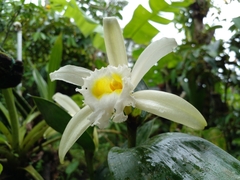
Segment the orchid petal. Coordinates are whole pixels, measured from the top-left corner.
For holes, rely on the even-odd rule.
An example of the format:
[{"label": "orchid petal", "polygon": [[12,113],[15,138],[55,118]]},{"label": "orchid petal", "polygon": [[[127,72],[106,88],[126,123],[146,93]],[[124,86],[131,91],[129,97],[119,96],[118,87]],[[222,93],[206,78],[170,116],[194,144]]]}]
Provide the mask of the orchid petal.
[{"label": "orchid petal", "polygon": [[62,107],[72,116],[74,116],[80,109],[78,105],[68,96],[60,93],[56,93],[52,98]]},{"label": "orchid petal", "polygon": [[117,19],[112,17],[108,17],[103,19],[104,38],[107,53],[109,64],[113,66],[123,65],[127,65],[127,59],[126,50],[123,37],[122,32],[118,23]]},{"label": "orchid petal", "polygon": [[168,93],[160,91],[148,90],[143,90],[145,91],[140,91],[133,93],[133,95],[136,101],[136,108],[146,111],[159,116],[187,126],[197,130],[203,129],[207,124],[204,118],[198,110],[193,106],[185,100],[178,96]]},{"label": "orchid petal", "polygon": [[73,145],[77,140],[86,130],[92,123],[92,122],[87,119],[88,117],[91,113],[92,112],[88,105],[86,106],[82,109],[76,114],[74,116],[69,122],[66,127],[64,131],[60,142],[59,149],[59,154],[60,162],[63,163],[64,159],[65,156],[68,151]]},{"label": "orchid petal", "polygon": [[132,73],[131,81],[135,88],[139,82],[142,78],[149,70],[149,69],[163,57],[169,53],[173,50],[173,48],[177,46],[175,39],[171,38],[163,38],[159,40],[152,43],[142,52],[133,68]]},{"label": "orchid petal", "polygon": [[61,80],[78,86],[82,86],[84,81],[83,82],[83,78],[89,76],[92,71],[85,68],[75,66],[71,65],[67,65],[63,67],[62,67],[56,71],[50,73],[50,77],[51,81],[57,80]]}]

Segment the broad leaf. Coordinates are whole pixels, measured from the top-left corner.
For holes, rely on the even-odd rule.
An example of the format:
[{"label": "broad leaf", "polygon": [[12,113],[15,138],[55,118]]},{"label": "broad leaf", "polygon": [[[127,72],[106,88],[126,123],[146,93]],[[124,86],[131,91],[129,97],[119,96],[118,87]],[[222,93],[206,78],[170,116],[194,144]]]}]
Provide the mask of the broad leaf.
[{"label": "broad leaf", "polygon": [[167,133],[156,136],[140,146],[130,149],[126,149],[115,147],[111,149],[108,155],[108,161],[109,169],[114,179],[157,179],[159,180],[164,179],[172,179],[176,180],[181,179],[219,179],[223,180],[228,179],[238,179],[240,176],[240,162],[230,155],[210,142],[198,137],[180,133]]},{"label": "broad leaf", "polygon": [[[52,102],[49,101],[42,98],[36,97],[32,97],[39,110],[47,123],[50,126],[57,131],[61,133],[63,133],[64,130],[68,123],[71,118],[71,117],[68,113],[58,106]],[[93,140],[86,130],[78,140],[77,143],[82,146],[85,150],[94,150],[95,146]]]},{"label": "broad leaf", "polygon": [[93,33],[95,29],[98,25],[98,24],[91,19],[87,17],[87,16],[84,11],[81,10],[76,3],[76,1],[74,0],[70,0],[68,3],[67,8],[64,14],[64,16],[71,18],[73,18],[76,24],[83,34],[86,37]]},{"label": "broad leaf", "polygon": [[137,43],[144,44],[148,44],[153,37],[157,35],[159,31],[153,26],[149,23],[149,21],[153,15],[154,17],[155,15],[146,10],[142,5],[139,5],[136,10],[135,10],[131,21],[126,25],[124,29],[123,34],[125,38],[131,38]]}]

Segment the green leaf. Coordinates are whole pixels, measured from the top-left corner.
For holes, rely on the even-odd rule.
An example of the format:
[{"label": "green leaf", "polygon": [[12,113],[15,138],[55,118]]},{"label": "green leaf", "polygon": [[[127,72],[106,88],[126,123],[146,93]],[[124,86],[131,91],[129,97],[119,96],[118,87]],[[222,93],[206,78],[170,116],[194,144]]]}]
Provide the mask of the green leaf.
[{"label": "green leaf", "polygon": [[209,140],[211,142],[224,150],[228,149],[227,148],[227,144],[225,139],[224,134],[222,131],[217,128],[213,127],[215,128],[210,128],[206,130],[202,131],[202,137],[205,139]]},{"label": "green leaf", "polygon": [[4,105],[0,102],[0,121],[1,121],[6,125],[4,126],[10,127],[10,124],[9,115],[8,111]]},{"label": "green leaf", "polygon": [[210,142],[198,137],[180,133],[166,133],[154,137],[144,144],[135,148],[127,149],[115,147],[111,149],[108,155],[108,161],[109,169],[115,180],[122,179],[157,179],[159,180],[172,179],[176,180],[181,179],[238,179],[240,176],[240,162],[230,155]]},{"label": "green leaf", "polygon": [[70,0],[70,1],[67,6],[67,8],[64,14],[64,16],[71,18],[73,18],[76,24],[83,34],[86,37],[91,34],[95,30],[98,25],[98,24],[91,19],[87,17],[87,16],[77,5],[75,0]]},{"label": "green leaf", "polygon": [[[32,96],[33,99],[38,108],[48,125],[50,126],[57,131],[61,133],[63,133],[64,130],[68,123],[71,118],[71,117],[68,113],[58,106],[52,102],[39,97],[36,97]],[[95,146],[93,141],[91,137],[88,133],[89,132],[85,131],[82,136],[78,139],[77,143],[82,146],[85,150],[94,150],[95,148]]]},{"label": "green leaf", "polygon": [[51,8],[57,11],[61,11],[60,12],[64,10],[64,8],[67,4],[68,2],[65,0],[50,0]]},{"label": "green leaf", "polygon": [[134,12],[132,19],[125,27],[123,31],[123,34],[125,38],[131,38],[137,43],[144,44],[148,44],[153,37],[158,34],[159,31],[148,22],[154,15],[148,11],[141,5],[139,5]]},{"label": "green leaf", "polygon": [[185,1],[180,1],[172,2],[171,5],[174,6],[183,7],[187,7],[194,3],[196,1],[194,0],[183,0]]},{"label": "green leaf", "polygon": [[4,135],[7,139],[9,144],[13,143],[12,142],[12,136],[10,132],[6,126],[0,121],[0,131],[3,135],[4,133]]},{"label": "green leaf", "polygon": [[154,11],[152,12],[157,12],[162,11],[170,6],[170,5],[163,0],[162,1],[156,0],[149,0],[149,2],[150,8]]},{"label": "green leaf", "polygon": [[105,52],[106,52],[106,48],[105,47],[103,35],[102,35],[99,33],[98,33],[94,36],[93,41],[93,46]]},{"label": "green leaf", "polygon": [[47,84],[46,82],[38,71],[34,66],[32,66],[33,70],[33,73],[32,71],[34,79],[37,85],[37,87],[41,97],[47,98],[48,97]]},{"label": "green leaf", "polygon": [[13,94],[15,98],[15,104],[17,100],[18,104],[19,105],[20,105],[23,112],[21,112],[21,114],[23,117],[25,119],[27,115],[31,112],[32,108],[31,107],[25,99],[14,90],[13,89]]},{"label": "green leaf", "polygon": [[[62,59],[62,51],[63,47],[62,42],[62,34],[60,34],[56,39],[56,40],[51,50],[50,59],[48,69],[48,73],[50,73],[58,69],[60,66]],[[48,99],[51,100],[53,95],[54,95],[56,87],[56,81],[52,82],[51,81],[49,75],[48,77]]]},{"label": "green leaf", "polygon": [[154,119],[152,120],[151,120],[147,122],[140,127],[138,128],[137,133],[137,137],[136,144],[139,145],[140,145],[146,141],[147,141],[147,140],[150,136],[152,129],[152,127],[154,123]]},{"label": "green leaf", "polygon": [[37,141],[41,138],[48,127],[45,121],[41,121],[36,125],[35,125],[23,140],[21,144],[20,143],[23,153],[27,153],[30,149],[31,148],[33,147],[36,142]]},{"label": "green leaf", "polygon": [[235,17],[237,18],[233,18],[233,20],[232,20],[237,28],[240,29],[240,17]]},{"label": "green leaf", "polygon": [[1,163],[0,164],[0,175],[2,173],[3,169],[3,167]]},{"label": "green leaf", "polygon": [[32,177],[36,180],[44,180],[42,176],[35,170],[37,169],[34,169],[34,167],[30,165],[24,168],[23,169],[27,171],[27,172],[31,174]]}]

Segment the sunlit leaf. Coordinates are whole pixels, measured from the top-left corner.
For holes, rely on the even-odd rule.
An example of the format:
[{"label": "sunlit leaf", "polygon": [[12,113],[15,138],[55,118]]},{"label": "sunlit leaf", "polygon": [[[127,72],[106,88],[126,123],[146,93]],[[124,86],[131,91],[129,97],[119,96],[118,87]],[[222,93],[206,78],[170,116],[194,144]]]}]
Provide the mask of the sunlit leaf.
[{"label": "sunlit leaf", "polygon": [[150,12],[145,9],[142,5],[139,5],[135,10],[131,21],[126,25],[123,31],[123,34],[125,38],[131,38],[137,43],[146,44],[150,42],[150,41],[159,31],[149,23],[150,18],[153,16]]},{"label": "sunlit leaf", "polygon": [[64,16],[71,18],[73,18],[76,24],[81,31],[84,35],[85,37],[92,33],[98,25],[98,24],[91,19],[87,17],[83,11],[78,7],[75,0],[70,0],[72,1],[68,2],[67,8],[64,14]]},{"label": "sunlit leaf", "polygon": [[240,29],[240,17],[235,17],[237,18],[233,18],[233,20],[232,20],[237,28]]}]

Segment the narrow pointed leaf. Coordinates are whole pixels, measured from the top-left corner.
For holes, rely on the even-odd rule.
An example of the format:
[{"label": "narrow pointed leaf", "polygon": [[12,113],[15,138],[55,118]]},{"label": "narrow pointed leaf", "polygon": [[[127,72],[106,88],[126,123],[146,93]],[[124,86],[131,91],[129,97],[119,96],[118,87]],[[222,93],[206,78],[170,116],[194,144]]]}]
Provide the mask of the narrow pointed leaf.
[{"label": "narrow pointed leaf", "polygon": [[142,52],[133,68],[132,73],[131,81],[135,87],[136,87],[139,82],[142,78],[154,64],[158,62],[162,57],[173,51],[173,48],[177,46],[175,39],[169,38],[163,38],[159,40],[152,43]]},{"label": "narrow pointed leaf", "polygon": [[36,169],[33,169],[35,168],[31,165],[28,166],[24,168],[23,169],[27,171],[27,172],[31,174],[32,177],[36,180],[44,180],[42,176],[38,173]]},{"label": "narrow pointed leaf", "polygon": [[8,128],[0,121],[0,131],[3,135],[4,133],[4,135],[7,139],[9,144],[10,143],[11,145],[12,141],[12,136]]},{"label": "narrow pointed leaf", "polygon": [[33,70],[32,72],[35,82],[37,85],[37,87],[41,97],[46,98],[48,97],[47,83],[46,82],[41,75],[37,69],[33,66],[32,65]]},{"label": "narrow pointed leaf", "polygon": [[207,125],[207,124],[204,118],[198,110],[184,99],[178,96],[168,93],[160,91],[149,90],[145,90],[143,91],[139,91],[134,93],[133,96],[135,97],[136,101],[136,107],[140,109],[170,120],[187,126],[197,130],[202,129]]},{"label": "narrow pointed leaf", "polygon": [[110,172],[113,175],[113,179],[136,179],[140,180],[151,179],[163,180],[170,179],[174,180],[191,179],[198,180],[209,179],[220,179],[222,180],[239,179],[240,175],[240,162],[229,154],[213,144],[201,138],[181,133],[165,133],[154,137],[140,146],[130,149],[114,147],[110,151],[108,155],[108,164]]},{"label": "narrow pointed leaf", "polygon": [[104,39],[107,53],[108,59],[110,65],[115,66],[127,64],[127,59],[126,50],[123,37],[122,32],[118,23],[117,19],[112,17],[110,18],[104,18],[103,23],[104,35]]},{"label": "narrow pointed leaf", "polygon": [[[60,34],[56,39],[54,44],[51,50],[50,58],[49,63],[48,69],[48,73],[50,73],[58,69],[60,66],[62,59],[62,51],[63,47],[62,42],[62,34]],[[50,100],[55,92],[56,86],[56,82],[51,82],[51,81],[48,75],[48,99]]]}]

